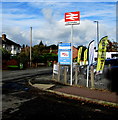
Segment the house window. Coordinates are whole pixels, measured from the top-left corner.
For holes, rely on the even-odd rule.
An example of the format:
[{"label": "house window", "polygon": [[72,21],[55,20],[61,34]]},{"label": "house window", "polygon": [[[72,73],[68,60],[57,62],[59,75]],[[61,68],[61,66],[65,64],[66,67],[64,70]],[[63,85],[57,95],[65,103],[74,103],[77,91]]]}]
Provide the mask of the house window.
[{"label": "house window", "polygon": [[18,47],[14,46],[14,50],[16,50],[16,48]]},{"label": "house window", "polygon": [[3,44],[3,48],[5,48],[5,44]]}]

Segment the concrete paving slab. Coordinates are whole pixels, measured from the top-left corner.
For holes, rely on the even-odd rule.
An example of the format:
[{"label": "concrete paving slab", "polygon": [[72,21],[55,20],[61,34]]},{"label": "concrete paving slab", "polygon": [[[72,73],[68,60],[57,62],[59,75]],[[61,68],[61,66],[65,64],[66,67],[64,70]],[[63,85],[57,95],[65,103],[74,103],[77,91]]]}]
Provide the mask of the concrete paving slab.
[{"label": "concrete paving slab", "polygon": [[46,90],[56,85],[54,84],[33,84],[33,86],[37,88],[42,90]]}]

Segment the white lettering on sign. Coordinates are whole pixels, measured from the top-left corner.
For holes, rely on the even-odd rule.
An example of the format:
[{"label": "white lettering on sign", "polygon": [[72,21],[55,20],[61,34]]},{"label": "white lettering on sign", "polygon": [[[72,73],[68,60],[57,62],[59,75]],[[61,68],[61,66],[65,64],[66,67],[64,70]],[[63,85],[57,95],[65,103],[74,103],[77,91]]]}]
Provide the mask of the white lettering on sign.
[{"label": "white lettering on sign", "polygon": [[71,46],[59,46],[59,49],[71,49]]}]

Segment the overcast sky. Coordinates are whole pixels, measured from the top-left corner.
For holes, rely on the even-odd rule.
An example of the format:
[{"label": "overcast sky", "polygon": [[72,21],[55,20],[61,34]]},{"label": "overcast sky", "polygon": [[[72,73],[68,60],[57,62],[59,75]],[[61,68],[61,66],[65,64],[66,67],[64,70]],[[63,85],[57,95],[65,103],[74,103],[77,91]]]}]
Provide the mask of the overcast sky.
[{"label": "overcast sky", "polygon": [[34,28],[33,29],[33,45],[40,44],[38,43],[42,40],[44,44],[50,45],[51,44],[58,44],[58,42],[70,42],[70,36],[71,26],[65,26],[64,18],[64,14],[65,12],[69,12],[80,11],[80,25],[75,25],[74,28],[73,42],[75,46],[82,45],[88,45],[90,41],[95,40],[96,40],[96,23],[92,22],[96,20],[99,21],[100,38],[101,38],[107,35],[111,41],[116,41],[116,4],[115,0],[112,0],[113,2],[110,0],[107,0],[107,2],[96,2],[92,2],[96,0],[88,0],[89,2],[83,1],[85,2],[76,2],[80,0],[74,0],[71,2],[72,0],[63,0],[63,2],[60,1],[62,0],[55,0],[55,2],[49,2],[49,0],[41,0],[41,2],[36,2],[36,0],[32,2],[29,1],[31,0],[15,0],[17,2],[13,0],[9,0],[9,2],[5,2],[5,0],[2,3],[2,13],[1,11],[2,19],[2,33],[5,33],[9,39],[13,40],[18,43],[22,45],[22,44],[26,44],[29,45],[30,43],[30,27]]}]

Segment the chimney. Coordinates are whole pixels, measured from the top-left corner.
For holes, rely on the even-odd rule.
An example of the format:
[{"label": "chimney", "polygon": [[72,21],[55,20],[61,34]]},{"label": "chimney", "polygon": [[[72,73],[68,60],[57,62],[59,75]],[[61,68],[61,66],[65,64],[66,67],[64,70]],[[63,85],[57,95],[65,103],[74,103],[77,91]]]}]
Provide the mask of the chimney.
[{"label": "chimney", "polygon": [[6,34],[2,34],[2,40],[5,40],[6,38]]}]

